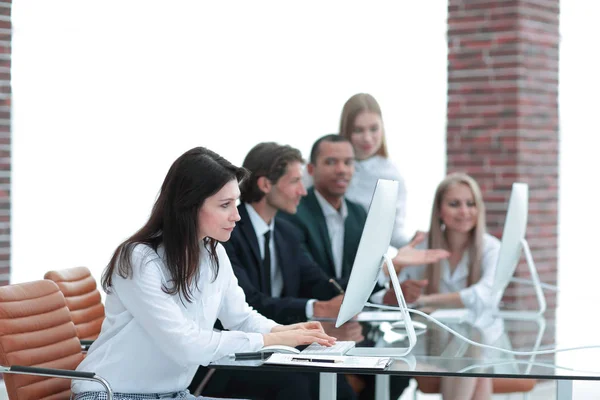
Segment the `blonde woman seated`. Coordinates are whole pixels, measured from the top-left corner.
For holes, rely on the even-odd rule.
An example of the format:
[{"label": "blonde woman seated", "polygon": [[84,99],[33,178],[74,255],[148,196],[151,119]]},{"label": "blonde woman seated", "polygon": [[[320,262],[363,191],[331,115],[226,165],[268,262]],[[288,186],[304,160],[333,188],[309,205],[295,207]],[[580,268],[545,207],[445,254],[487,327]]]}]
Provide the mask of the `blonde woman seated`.
[{"label": "blonde woman seated", "polygon": [[[500,247],[500,240],[486,233],[485,209],[480,189],[474,179],[465,174],[456,173],[447,176],[438,186],[433,203],[430,230],[427,238],[415,248],[447,249],[450,253],[449,258],[427,265],[398,267],[399,279],[424,279],[428,281],[425,291],[417,300],[417,304],[423,307],[469,308],[478,313],[482,310],[496,307],[498,301],[492,292],[496,264]],[[443,399],[485,399],[491,397],[492,386],[490,378],[466,378],[448,377],[442,379],[441,387]]]}]

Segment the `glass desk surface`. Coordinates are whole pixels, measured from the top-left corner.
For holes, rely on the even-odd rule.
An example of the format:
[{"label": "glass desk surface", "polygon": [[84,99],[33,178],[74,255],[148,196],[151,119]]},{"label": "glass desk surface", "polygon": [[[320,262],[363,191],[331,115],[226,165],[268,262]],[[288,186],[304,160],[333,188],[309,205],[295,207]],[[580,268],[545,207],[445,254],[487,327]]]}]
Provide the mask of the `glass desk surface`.
[{"label": "glass desk surface", "polygon": [[[413,315],[413,320],[427,323],[427,329],[417,335],[417,344],[407,356],[394,358],[394,362],[384,371],[372,371],[345,369],[310,368],[311,372],[361,373],[374,374],[448,376],[477,376],[519,378],[583,380],[600,380],[600,348],[577,350],[532,356],[507,354],[498,350],[481,348],[467,343],[422,317]],[[594,333],[593,320],[588,318],[589,324],[583,323],[581,310],[576,315],[556,308],[546,312],[544,317],[531,320],[504,319],[485,314],[475,320],[459,323],[445,323],[450,327],[473,341],[515,351],[527,351],[595,345],[600,345],[600,336]],[[363,347],[408,347],[408,338],[402,329],[391,329],[383,323],[364,324],[365,341],[356,345]],[[211,364],[211,368],[232,368],[239,369],[252,368],[307,371],[306,367],[295,367],[262,365],[262,361],[236,361],[231,358],[224,358]],[[574,321],[580,327],[564,329],[567,333],[557,337],[563,323],[572,325]]]}]

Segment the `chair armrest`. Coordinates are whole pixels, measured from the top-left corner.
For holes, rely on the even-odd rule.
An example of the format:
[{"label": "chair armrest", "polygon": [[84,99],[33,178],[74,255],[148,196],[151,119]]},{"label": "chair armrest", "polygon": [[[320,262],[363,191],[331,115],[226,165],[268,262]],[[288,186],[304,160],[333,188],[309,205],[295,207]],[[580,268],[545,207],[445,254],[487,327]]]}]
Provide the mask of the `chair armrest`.
[{"label": "chair armrest", "polygon": [[33,375],[53,377],[61,378],[74,379],[94,381],[104,386],[107,392],[107,396],[108,400],[113,400],[113,395],[112,390],[106,380],[92,372],[86,372],[69,370],[46,368],[23,366],[14,365],[10,367],[0,366],[0,372],[7,374],[18,374]]},{"label": "chair armrest", "polygon": [[88,351],[90,346],[94,343],[94,340],[80,340],[81,349],[86,352]]}]

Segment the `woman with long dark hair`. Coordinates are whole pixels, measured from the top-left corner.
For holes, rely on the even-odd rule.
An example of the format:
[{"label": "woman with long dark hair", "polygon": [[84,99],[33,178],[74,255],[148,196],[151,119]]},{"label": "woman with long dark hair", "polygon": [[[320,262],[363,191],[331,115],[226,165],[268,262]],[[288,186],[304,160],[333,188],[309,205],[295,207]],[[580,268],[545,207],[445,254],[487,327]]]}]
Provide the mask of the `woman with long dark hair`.
[{"label": "woman with long dark hair", "polygon": [[[219,243],[227,241],[239,217],[235,203],[240,194],[239,183],[248,175],[245,169],[236,167],[210,150],[199,147],[187,151],[174,162],[167,174],[148,221],[141,229],[117,247],[102,277],[102,285],[106,292],[106,316],[99,338],[95,341],[78,370],[93,371],[110,382],[117,399],[196,399],[186,390],[198,366],[237,352],[255,351],[264,346],[276,344],[295,346],[316,342],[329,347],[336,339],[326,335],[318,321],[284,326],[267,319],[249,307],[233,273],[227,254]],[[75,400],[97,400],[106,398],[100,386],[92,382],[74,381],[72,388]],[[227,331],[214,331],[213,326],[218,318]]]}]

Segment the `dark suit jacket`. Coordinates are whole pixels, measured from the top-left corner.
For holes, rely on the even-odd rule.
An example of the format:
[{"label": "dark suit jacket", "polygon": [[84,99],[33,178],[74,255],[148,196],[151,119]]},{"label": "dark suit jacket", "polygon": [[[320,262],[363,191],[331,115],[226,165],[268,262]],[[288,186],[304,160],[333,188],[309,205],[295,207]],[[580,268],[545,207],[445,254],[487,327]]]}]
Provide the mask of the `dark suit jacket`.
[{"label": "dark suit jacket", "polygon": [[[312,186],[308,191],[307,195],[302,199],[295,215],[281,213],[281,217],[288,220],[301,230],[303,239],[303,246],[310,255],[329,277],[335,277],[335,270],[330,240],[325,218]],[[342,267],[342,278],[338,281],[343,287],[347,285],[367,216],[366,211],[359,204],[346,200],[348,212],[344,228],[344,245]]]},{"label": "dark suit jacket", "polygon": [[233,230],[230,240],[222,244],[226,250],[239,283],[246,295],[247,302],[261,314],[281,324],[287,324],[306,321],[306,304],[309,299],[328,300],[337,294],[334,287],[328,282],[328,278],[314,261],[309,257],[301,246],[302,240],[301,233],[289,222],[276,215],[275,219],[273,237],[278,266],[281,270],[284,285],[282,294],[280,298],[275,298],[268,294],[261,285],[263,274],[262,261],[257,237],[244,204],[237,206],[241,219]]}]

